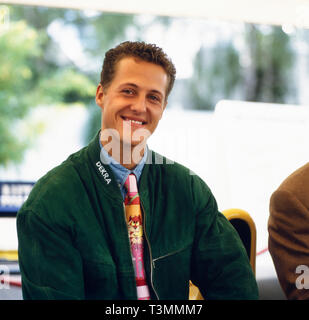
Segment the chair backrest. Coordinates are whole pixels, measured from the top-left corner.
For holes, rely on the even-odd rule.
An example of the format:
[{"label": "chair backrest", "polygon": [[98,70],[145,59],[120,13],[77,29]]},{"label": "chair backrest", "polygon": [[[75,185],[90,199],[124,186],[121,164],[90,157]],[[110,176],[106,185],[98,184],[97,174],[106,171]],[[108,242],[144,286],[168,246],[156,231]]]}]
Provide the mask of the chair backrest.
[{"label": "chair backrest", "polygon": [[254,222],[249,213],[241,209],[233,208],[231,209],[227,209],[222,212],[225,216],[231,223],[238,233],[242,241],[247,252],[252,269],[255,275],[256,255],[256,227]]},{"label": "chair backrest", "polygon": [[[254,222],[249,213],[241,209],[233,208],[222,211],[223,215],[227,218],[236,230],[238,232],[239,236],[242,241],[247,253],[252,269],[255,275],[256,255],[256,227]],[[198,288],[190,281],[189,286],[189,300],[202,300],[203,298]]]},{"label": "chair backrest", "polygon": [[18,254],[17,250],[0,250],[0,262],[1,260],[18,261]]}]

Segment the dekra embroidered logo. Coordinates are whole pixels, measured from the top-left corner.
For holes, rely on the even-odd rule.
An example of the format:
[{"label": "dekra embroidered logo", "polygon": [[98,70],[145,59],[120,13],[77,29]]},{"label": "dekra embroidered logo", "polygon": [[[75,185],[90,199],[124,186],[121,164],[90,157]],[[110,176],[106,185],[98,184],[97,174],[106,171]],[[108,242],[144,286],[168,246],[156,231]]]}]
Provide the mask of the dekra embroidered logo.
[{"label": "dekra embroidered logo", "polygon": [[104,167],[100,161],[99,160],[96,164],[97,167],[102,176],[107,184],[108,184],[111,182],[111,178],[110,180],[109,175]]}]

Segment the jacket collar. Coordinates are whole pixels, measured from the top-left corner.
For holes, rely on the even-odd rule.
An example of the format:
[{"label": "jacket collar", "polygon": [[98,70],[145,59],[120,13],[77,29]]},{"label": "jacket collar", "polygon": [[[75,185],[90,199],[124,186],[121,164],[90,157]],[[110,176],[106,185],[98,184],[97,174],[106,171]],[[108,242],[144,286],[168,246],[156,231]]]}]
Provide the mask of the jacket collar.
[{"label": "jacket collar", "polygon": [[100,156],[100,146],[98,142],[100,130],[99,130],[96,135],[89,144],[86,148],[86,152],[88,153],[90,161],[90,165],[101,182],[102,187],[103,185],[102,192],[107,193],[107,196],[114,198],[115,201],[123,201],[122,196],[115,177],[109,165],[102,163]]}]

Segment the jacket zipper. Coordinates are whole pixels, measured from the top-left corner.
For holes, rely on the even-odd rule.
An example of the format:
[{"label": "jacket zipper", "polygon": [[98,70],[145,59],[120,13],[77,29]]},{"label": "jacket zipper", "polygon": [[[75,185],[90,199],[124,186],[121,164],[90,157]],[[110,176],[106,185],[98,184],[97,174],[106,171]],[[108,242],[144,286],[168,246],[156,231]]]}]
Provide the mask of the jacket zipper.
[{"label": "jacket zipper", "polygon": [[182,251],[186,248],[182,248],[180,249],[179,249],[170,253],[164,255],[154,259],[153,262],[153,263],[158,260],[164,258],[165,258],[172,255]]},{"label": "jacket zipper", "polygon": [[146,241],[148,246],[150,258],[150,269],[151,267],[150,274],[150,283],[153,290],[155,294],[157,299],[160,300],[158,295],[154,287],[153,280],[153,264],[152,253],[150,244],[146,231],[146,221],[145,223],[146,217],[146,213],[140,198],[140,204],[144,214],[143,223],[144,233]]}]

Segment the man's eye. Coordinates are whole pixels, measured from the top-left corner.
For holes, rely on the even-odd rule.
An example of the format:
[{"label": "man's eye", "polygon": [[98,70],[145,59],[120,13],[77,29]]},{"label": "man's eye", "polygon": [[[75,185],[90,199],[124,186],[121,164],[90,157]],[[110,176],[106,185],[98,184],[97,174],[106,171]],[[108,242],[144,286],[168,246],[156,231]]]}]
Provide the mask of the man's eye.
[{"label": "man's eye", "polygon": [[123,89],[122,92],[126,94],[130,95],[134,94],[134,91],[130,89]]},{"label": "man's eye", "polygon": [[160,99],[156,96],[154,95],[150,95],[149,98],[154,101],[158,101],[159,103]]}]

